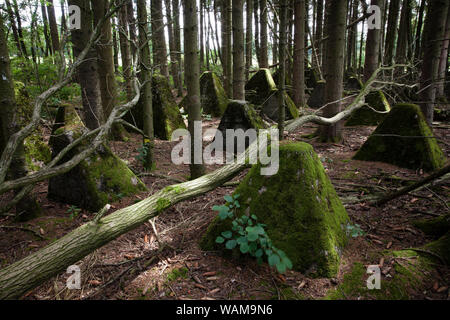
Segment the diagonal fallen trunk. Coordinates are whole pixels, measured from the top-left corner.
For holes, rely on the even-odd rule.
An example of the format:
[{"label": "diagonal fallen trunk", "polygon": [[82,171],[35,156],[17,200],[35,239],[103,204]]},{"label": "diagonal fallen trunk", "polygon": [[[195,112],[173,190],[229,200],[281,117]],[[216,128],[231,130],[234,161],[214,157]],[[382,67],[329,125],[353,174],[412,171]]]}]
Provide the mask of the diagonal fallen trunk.
[{"label": "diagonal fallen trunk", "polygon": [[[90,253],[123,234],[135,228],[161,213],[165,209],[179,202],[208,192],[230,180],[246,167],[245,159],[255,158],[258,151],[257,140],[249,146],[246,152],[240,155],[234,164],[230,164],[220,168],[213,172],[191,181],[169,186],[136,204],[119,210],[103,218],[97,217],[92,221],[83,225],[56,241],[42,249],[0,270],[0,299],[17,299],[30,289],[34,288],[53,276],[63,271],[70,265],[77,262]],[[286,126],[286,130],[291,132],[305,124],[311,122],[328,125],[335,123],[348,117],[351,113],[364,105],[364,100],[379,71],[387,68],[380,68],[374,74],[351,105],[346,109],[332,118],[328,119],[313,114],[301,117],[293,121]]]}]

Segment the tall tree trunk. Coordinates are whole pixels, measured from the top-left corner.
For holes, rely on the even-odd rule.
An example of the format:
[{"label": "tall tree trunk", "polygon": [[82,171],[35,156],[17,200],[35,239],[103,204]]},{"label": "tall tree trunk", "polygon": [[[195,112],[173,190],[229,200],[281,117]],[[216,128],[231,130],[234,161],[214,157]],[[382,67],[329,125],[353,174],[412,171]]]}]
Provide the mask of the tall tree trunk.
[{"label": "tall tree trunk", "polygon": [[[279,0],[280,8],[280,14],[279,37],[279,56],[280,60],[279,73],[279,87],[280,93],[278,97],[278,121],[279,139],[282,140],[284,136],[285,107],[285,88],[286,61],[285,57],[286,53],[286,33],[287,17],[288,5],[287,0]],[[302,21],[303,29],[305,25],[304,20]],[[300,64],[304,64],[303,60]]]},{"label": "tall tree trunk", "polygon": [[[199,72],[198,41],[198,24],[196,0],[184,0],[184,35],[185,61],[185,79],[187,90],[188,127],[191,138],[191,148],[190,152],[191,158],[190,171],[192,180],[203,175],[205,171],[203,164],[202,155],[202,133],[195,133],[195,125],[201,124],[201,108],[200,95]],[[201,142],[196,146],[198,140]]]},{"label": "tall tree trunk", "polygon": [[233,97],[233,92],[232,61],[232,4],[231,0],[223,0],[223,9],[224,19],[223,40],[222,38],[223,43],[224,65],[224,88],[226,92],[228,97]]},{"label": "tall tree trunk", "polygon": [[[305,103],[305,82],[304,78],[305,68],[305,48],[304,44],[305,32],[305,0],[295,0],[294,7],[295,5],[295,26],[294,49],[293,83],[294,91],[294,102],[297,107],[303,107]],[[281,31],[280,34],[281,37]]]},{"label": "tall tree trunk", "polygon": [[415,51],[414,56],[415,60],[420,60],[421,58],[421,39],[423,24],[424,13],[425,13],[426,0],[421,0],[421,3],[418,15],[418,20],[416,29],[415,42]]},{"label": "tall tree trunk", "polygon": [[316,24],[317,26],[315,35],[316,43],[317,57],[318,55],[319,65],[321,66],[323,62],[323,49],[322,51],[323,46],[322,41],[321,41],[323,37],[323,20],[324,0],[317,0],[317,13]]},{"label": "tall tree trunk", "polygon": [[200,18],[200,23],[199,27],[200,35],[199,33],[200,51],[200,66],[199,64],[200,69],[200,73],[202,73],[204,69],[205,65],[204,38],[204,9],[203,11],[204,5],[204,0],[199,0],[200,8],[199,12]]},{"label": "tall tree trunk", "polygon": [[438,79],[437,98],[445,98],[445,85],[446,75],[448,60],[448,56],[450,40],[450,5],[449,10],[447,15],[447,19],[445,31],[444,36],[444,40],[442,44],[441,55],[440,59],[438,75]]},{"label": "tall tree trunk", "polygon": [[246,0],[246,46],[245,50],[246,54],[245,67],[245,78],[248,82],[250,69],[252,65],[253,52],[252,47],[253,49],[253,34],[252,36],[253,29],[252,24],[253,26],[253,0]]},{"label": "tall tree trunk", "polygon": [[55,12],[53,2],[53,0],[47,0],[48,4],[47,5],[47,10],[49,22],[51,39],[52,41],[52,45],[54,53],[58,51],[60,46],[59,41],[59,36],[58,29],[56,21]]},{"label": "tall tree trunk", "polygon": [[[273,12],[273,21],[272,19],[273,27],[273,34],[272,53],[272,65],[276,65],[278,61],[278,20],[277,16],[275,12]],[[273,2],[274,7],[278,6],[278,0],[274,0]]]},{"label": "tall tree trunk", "polygon": [[180,0],[172,0],[173,4],[173,20],[174,38],[176,54],[177,63],[178,67],[177,80],[178,85],[177,90],[177,94],[180,98],[183,94],[183,89],[182,66],[183,68],[181,53],[181,45],[180,24],[179,1]]},{"label": "tall tree trunk", "polygon": [[41,4],[41,12],[42,16],[43,28],[44,37],[46,45],[45,55],[48,56],[49,54],[53,54],[50,37],[49,34],[49,27],[47,15],[45,5],[43,4]]},{"label": "tall tree trunk", "polygon": [[[342,1],[326,0],[326,28],[325,33],[328,38],[326,43],[325,58],[325,77],[326,83],[324,104],[331,103],[324,110],[324,117],[331,117],[338,113],[341,109],[341,102],[334,102],[342,99],[343,89],[344,55],[347,6],[347,1]],[[342,123],[338,123],[333,125],[320,127],[321,141],[331,141],[335,142],[342,139]]]},{"label": "tall tree trunk", "polygon": [[117,35],[117,31],[116,27],[117,23],[115,22],[115,18],[113,18],[112,17],[114,26],[112,28],[113,46],[113,51],[114,67],[115,73],[118,73],[119,61],[119,49]]},{"label": "tall tree trunk", "polygon": [[232,0],[232,10],[233,32],[233,99],[238,100],[245,100],[245,71],[244,48],[244,39],[243,16],[243,0]]},{"label": "tall tree trunk", "polygon": [[[95,48],[91,48],[84,62],[79,66],[77,71],[78,75],[78,81],[80,85],[83,105],[83,118],[86,127],[92,130],[104,123],[104,114],[102,108],[102,102],[98,71],[97,54]],[[81,11],[81,25],[84,26],[80,29],[72,29],[71,34],[74,56],[77,57],[83,50],[93,31],[92,24],[92,11],[90,5],[90,0],[68,0],[69,5],[77,5]]]},{"label": "tall tree trunk", "polygon": [[[2,16],[0,13],[0,58],[0,73],[2,76],[0,80],[0,154],[2,154],[10,137],[15,133],[20,130],[17,117],[17,107],[14,90],[14,82],[12,76],[6,36],[6,30]],[[16,219],[23,221],[28,220],[35,217],[40,212],[40,208],[33,194],[29,194],[22,199],[16,206]],[[27,171],[25,167],[24,151],[23,144],[20,144],[16,150],[15,154],[11,163],[9,175],[11,179],[16,179],[27,175]],[[19,192],[21,190],[16,190],[15,193]]]},{"label": "tall tree trunk", "polygon": [[389,14],[387,27],[387,31],[385,43],[385,48],[384,63],[387,65],[392,65],[394,56],[395,44],[396,39],[398,31],[397,32],[399,14],[400,10],[400,0],[396,1],[390,1],[389,10]]},{"label": "tall tree trunk", "polygon": [[420,78],[421,91],[420,98],[422,102],[421,107],[423,113],[429,125],[432,126],[433,118],[434,105],[436,98],[436,93],[439,67],[445,27],[449,3],[448,0],[434,0],[429,3],[428,13],[426,18],[424,34],[424,41],[423,50],[424,54],[423,58],[421,80]]},{"label": "tall tree trunk", "polygon": [[153,155],[154,130],[153,123],[152,94],[152,87],[151,60],[148,36],[149,32],[147,16],[146,0],[138,0],[137,4],[137,8],[139,31],[140,64],[140,82],[144,84],[141,93],[139,103],[141,105],[143,112],[143,128],[144,134],[148,137],[144,138],[143,145],[147,147],[147,151],[144,165],[146,170],[152,170],[154,166]]},{"label": "tall tree trunk", "polygon": [[13,35],[15,41],[19,56],[23,56],[21,44],[18,33],[15,16],[10,3],[9,0],[5,0],[6,4],[6,9],[8,13],[10,24],[12,29]]},{"label": "tall tree trunk", "polygon": [[169,76],[167,61],[167,53],[165,36],[164,31],[164,24],[162,10],[162,0],[151,0],[151,20],[153,47],[152,45],[154,62],[156,67],[164,77],[168,78]]},{"label": "tall tree trunk", "polygon": [[400,24],[399,28],[396,54],[395,59],[396,64],[403,64],[407,62],[410,58],[409,53],[410,37],[411,25],[411,13],[412,7],[411,0],[403,0],[403,3],[401,13]]},{"label": "tall tree trunk", "polygon": [[255,31],[254,33],[255,51],[257,58],[258,63],[258,67],[261,68],[261,55],[260,46],[259,19],[259,10],[258,12],[259,6],[259,0],[254,0],[253,4],[254,14],[254,25]]},{"label": "tall tree trunk", "polygon": [[268,68],[268,33],[267,28],[268,20],[268,13],[267,0],[260,0],[260,60],[261,58],[260,64],[260,68]]},{"label": "tall tree trunk", "polygon": [[[356,58],[355,60],[356,52],[356,46],[357,28],[357,24],[355,24],[350,28],[348,29],[347,50],[347,65],[346,70],[351,73],[355,73],[356,63]],[[352,5],[351,10],[350,23],[354,22],[358,16],[358,8],[359,0],[350,1]]]},{"label": "tall tree trunk", "polygon": [[170,53],[170,57],[171,75],[174,83],[174,87],[178,89],[179,88],[178,65],[178,61],[176,51],[177,51],[174,37],[173,22],[171,5],[171,1],[169,0],[165,0],[166,15],[167,19],[169,43]]},{"label": "tall tree trunk", "polygon": [[13,17],[10,13],[11,22],[14,18],[13,18],[15,15],[15,19],[17,23],[17,29],[18,39],[19,39],[22,56],[23,56],[28,59],[28,55],[24,40],[23,32],[22,27],[22,21],[21,21],[19,9],[16,0],[13,0],[12,6],[11,8],[11,4],[9,0],[6,0],[7,7],[9,12],[12,13],[14,9],[14,15]]},{"label": "tall tree trunk", "polygon": [[[113,52],[112,31],[111,21],[109,18],[103,25],[101,32],[101,36],[95,48],[98,56],[98,72],[101,95],[102,107],[105,119],[108,118],[112,110],[115,106],[117,102],[117,87],[115,77],[114,56]],[[94,20],[94,24],[97,25],[107,12],[109,5],[109,0],[91,0],[91,5],[93,10]],[[117,124],[113,126],[113,137],[118,140],[123,140],[124,129],[121,125]]]},{"label": "tall tree trunk", "polygon": [[[374,28],[368,30],[366,45],[365,57],[364,74],[364,81],[366,82],[378,68],[380,63],[379,58],[380,54],[379,54],[381,47],[381,29]],[[380,8],[384,8],[384,0],[372,0],[371,3],[372,6],[379,6]],[[381,21],[384,17],[380,17]],[[383,14],[383,9],[380,13]]]},{"label": "tall tree trunk", "polygon": [[[127,7],[122,5],[118,12],[118,22],[120,49],[121,53],[122,71],[125,82],[127,97],[130,101],[133,97],[133,91],[131,77],[131,63],[132,65],[131,57],[131,53],[130,44],[128,40],[129,34],[128,29]],[[120,0],[116,0],[116,5],[120,4]]]},{"label": "tall tree trunk", "polygon": [[[130,39],[134,44],[136,40],[137,39],[136,32],[136,20],[134,14],[134,10],[133,1],[128,1],[126,5],[127,7],[127,17]],[[132,59],[135,57],[136,49],[135,45],[131,45],[130,47],[130,51]]]}]

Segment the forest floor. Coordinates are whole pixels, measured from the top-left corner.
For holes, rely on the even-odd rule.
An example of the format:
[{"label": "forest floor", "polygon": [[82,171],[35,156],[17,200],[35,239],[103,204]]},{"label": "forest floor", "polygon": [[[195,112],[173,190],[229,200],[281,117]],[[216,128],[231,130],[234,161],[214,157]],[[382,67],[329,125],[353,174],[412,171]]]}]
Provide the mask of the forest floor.
[{"label": "forest floor", "polygon": [[[197,243],[216,214],[212,209],[213,205],[224,203],[223,196],[232,193],[235,187],[220,187],[206,194],[177,204],[162,212],[154,221],[157,236],[150,221],[90,254],[77,264],[81,267],[82,290],[66,290],[66,280],[69,274],[63,273],[25,294],[24,299],[255,299],[321,299],[343,282],[343,276],[351,270],[356,261],[365,265],[379,264],[382,251],[418,247],[430,241],[422,232],[412,226],[411,221],[440,215],[449,210],[450,183],[433,190],[427,189],[396,199],[381,207],[371,207],[364,203],[345,206],[353,224],[359,224],[366,234],[350,240],[343,254],[340,272],[335,279],[311,279],[298,272],[290,271],[283,275],[279,275],[265,264],[259,265],[252,260],[238,261],[222,258],[214,252],[203,252]],[[323,144],[304,136],[314,132],[316,125],[307,125],[287,137],[292,141],[304,141],[313,145],[339,195],[343,197],[351,195],[356,196],[393,191],[409,181],[421,179],[425,173],[401,168],[392,165],[351,160],[354,154],[374,129],[373,127],[353,127],[344,129],[345,142],[336,144]],[[0,230],[0,268],[26,256],[92,219],[94,214],[83,210],[79,212],[69,205],[47,200],[47,181],[37,185],[35,190],[45,211],[45,215],[25,223],[14,223],[10,217],[0,218],[0,226],[11,226]],[[112,203],[114,210],[128,206],[175,182],[161,176],[163,175],[185,181],[189,175],[189,167],[185,165],[179,166],[172,164],[170,157],[171,149],[177,142],[158,141],[154,149],[157,169],[152,173],[159,175],[141,175],[150,191]],[[410,299],[449,299],[450,269],[440,265],[420,291],[411,288]],[[142,166],[135,158],[141,145],[141,138],[137,135],[131,135],[131,141],[110,143],[113,151],[128,163],[135,172],[142,172]],[[450,159],[450,136],[448,128],[437,125],[434,130],[446,155]],[[382,268],[384,277],[395,277],[395,271],[387,260]],[[204,120],[204,127],[218,127],[219,119]],[[246,170],[233,180],[241,180],[245,174]],[[207,166],[208,173],[219,166]],[[357,294],[346,299],[360,299]]]}]

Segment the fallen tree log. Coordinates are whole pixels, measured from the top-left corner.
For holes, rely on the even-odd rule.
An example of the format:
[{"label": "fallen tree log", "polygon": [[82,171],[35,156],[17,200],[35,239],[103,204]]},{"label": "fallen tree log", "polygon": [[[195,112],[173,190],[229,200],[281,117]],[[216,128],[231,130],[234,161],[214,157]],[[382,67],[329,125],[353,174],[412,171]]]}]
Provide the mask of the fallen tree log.
[{"label": "fallen tree log", "polygon": [[[205,193],[212,190],[230,180],[248,166],[245,160],[256,156],[258,151],[258,142],[254,141],[245,152],[239,155],[235,163],[226,165],[213,172],[191,181],[170,186],[131,206],[124,208],[96,221],[92,221],[83,225],[40,250],[0,270],[0,299],[18,299],[24,294],[83,258],[93,251],[160,214],[165,209],[179,202]],[[330,119],[324,118],[314,114],[305,116],[293,121],[286,127],[286,131],[293,131],[304,124],[311,122],[323,124],[331,124],[344,119],[364,105],[364,98],[370,91],[371,86],[380,71],[387,68],[379,68],[364,86],[360,93],[346,109]]]}]

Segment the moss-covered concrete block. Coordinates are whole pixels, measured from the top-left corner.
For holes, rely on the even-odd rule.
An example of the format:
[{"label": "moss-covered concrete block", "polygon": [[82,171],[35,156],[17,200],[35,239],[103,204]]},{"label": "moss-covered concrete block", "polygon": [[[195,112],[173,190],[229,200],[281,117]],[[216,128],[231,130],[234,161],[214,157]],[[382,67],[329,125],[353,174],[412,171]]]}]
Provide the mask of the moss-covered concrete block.
[{"label": "moss-covered concrete block", "polygon": [[345,125],[348,126],[355,126],[362,125],[371,126],[375,126],[382,122],[387,115],[388,114],[376,113],[370,108],[372,108],[377,111],[386,112],[390,112],[390,105],[382,91],[378,90],[370,93],[366,96],[366,102],[370,107],[364,106],[353,113],[347,121]]},{"label": "moss-covered concrete block", "polygon": [[[239,194],[240,207],[235,215],[239,216],[255,214],[260,222],[267,225],[266,231],[276,247],[284,251],[293,263],[293,269],[315,276],[334,277],[339,269],[340,256],[347,239],[345,229],[349,219],[347,213],[335,191],[317,155],[311,145],[302,142],[298,143],[281,144],[279,151],[279,172],[272,176],[261,176],[261,164],[255,164],[233,194]],[[205,250],[218,250],[222,252],[223,246],[216,244],[215,239],[222,231],[231,230],[231,221],[216,218],[211,224],[201,241],[201,247]]]},{"label": "moss-covered concrete block", "polygon": [[[171,90],[168,80],[163,76],[155,73],[152,78],[152,96],[154,135],[163,140],[169,140],[173,131],[179,128],[187,128],[184,122],[180,111]],[[125,120],[134,125],[140,129],[143,129],[143,114],[142,105],[139,103],[131,109],[124,117]]]},{"label": "moss-covered concrete block", "polygon": [[[146,186],[134,174],[121,159],[114,155],[110,149],[103,143],[91,156],[82,161],[75,167],[67,173],[51,178],[49,184],[48,197],[52,199],[77,206],[92,211],[98,211],[108,203],[116,201],[125,196],[129,196],[147,190]],[[56,122],[50,143],[52,150],[52,157],[56,156],[63,148],[83,134],[87,130],[73,107],[64,107],[58,111],[59,116],[58,122],[63,117],[64,123]],[[71,150],[63,159],[62,162],[69,160],[75,155],[79,153],[86,147],[88,142],[85,142]]]},{"label": "moss-covered concrete block", "polygon": [[323,106],[324,105],[325,93],[326,82],[325,80],[321,80],[319,81],[318,81],[307,102],[307,104],[310,108],[317,109]]},{"label": "moss-covered concrete block", "polygon": [[212,72],[208,71],[209,72],[204,72],[200,78],[201,102],[202,107],[205,114],[209,114],[215,117],[219,117],[223,115],[228,104],[228,99],[226,95],[225,91],[217,75]]},{"label": "moss-covered concrete block", "polygon": [[312,89],[314,89],[317,85],[321,79],[320,78],[317,72],[317,71],[312,68],[308,68],[305,70],[306,84],[307,88]]},{"label": "moss-covered concrete block", "polygon": [[353,76],[349,76],[344,85],[345,90],[350,91],[359,91],[362,89],[363,85],[361,81],[357,77]]},{"label": "moss-covered concrete block", "polygon": [[[246,93],[246,99],[265,115],[273,121],[278,121],[278,107],[279,91],[276,86],[275,82],[269,70],[264,68],[258,71],[247,83],[245,87]],[[285,111],[286,119],[291,119],[299,117],[299,112],[291,98],[286,92],[285,95]]]},{"label": "moss-covered concrete block", "polygon": [[428,126],[419,106],[412,104],[400,104],[395,106],[384,120],[377,128],[355,155],[354,159],[358,160],[383,162],[393,164],[401,167],[413,169],[422,169],[429,172],[443,167],[447,161],[435,138],[434,139],[432,131]]}]

